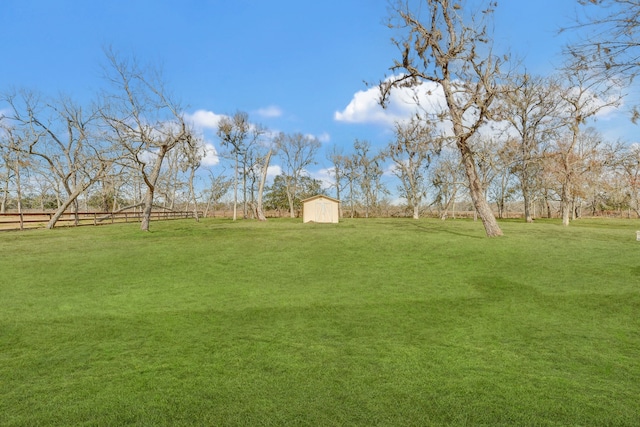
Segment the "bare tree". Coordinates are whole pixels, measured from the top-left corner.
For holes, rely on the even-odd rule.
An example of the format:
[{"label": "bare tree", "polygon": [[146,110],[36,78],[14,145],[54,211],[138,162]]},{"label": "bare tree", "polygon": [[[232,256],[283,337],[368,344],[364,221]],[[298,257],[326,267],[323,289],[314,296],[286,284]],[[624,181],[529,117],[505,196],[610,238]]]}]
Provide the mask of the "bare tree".
[{"label": "bare tree", "polygon": [[[39,158],[46,164],[51,174],[66,192],[66,197],[48,223],[46,228],[53,228],[64,212],[71,206],[74,212],[78,212],[78,197],[82,194],[94,183],[104,177],[118,156],[111,146],[103,140],[97,128],[98,110],[92,109],[85,110],[65,96],[49,102],[44,101],[32,92],[23,91],[18,94],[14,93],[5,96],[5,101],[10,105],[11,111],[10,119],[16,126],[20,126],[28,140],[23,142],[24,151],[31,156]],[[78,219],[76,214],[76,225]]]},{"label": "bare tree", "polygon": [[581,159],[577,177],[577,189],[573,212],[578,217],[582,215],[583,208],[587,208],[591,215],[596,216],[601,206],[611,204],[617,208],[629,207],[629,199],[625,193],[626,188],[622,188],[617,181],[617,172],[620,167],[625,145],[619,142],[609,142],[594,128],[589,127],[583,132],[580,145],[577,151]]},{"label": "bare tree", "polygon": [[445,221],[449,214],[450,210],[455,211],[455,206],[456,198],[465,185],[466,181],[458,152],[451,149],[444,149],[435,166],[431,171],[431,181],[436,191],[434,203],[438,206],[440,219]]},{"label": "bare tree", "polygon": [[460,153],[473,203],[483,223],[487,236],[499,236],[503,234],[485,197],[485,192],[477,172],[473,151],[468,141],[491,116],[492,103],[502,89],[498,79],[502,76],[499,67],[502,61],[492,54],[486,21],[496,6],[496,1],[486,1],[486,8],[476,11],[470,10],[464,1],[436,0],[413,1],[397,1],[393,10],[395,15],[389,25],[400,31],[401,37],[392,40],[401,52],[401,60],[395,60],[390,70],[398,73],[380,82],[381,104],[386,105],[394,88],[412,87],[418,90],[426,82],[436,83],[443,92],[447,108],[435,113],[437,117],[450,123],[454,140]]},{"label": "bare tree", "polygon": [[183,116],[182,107],[171,97],[159,72],[153,69],[143,70],[135,60],[128,60],[118,57],[113,51],[106,51],[108,66],[105,76],[113,86],[113,92],[106,94],[106,102],[102,116],[113,132],[113,139],[124,149],[133,165],[139,172],[146,188],[143,200],[143,215],[140,230],[149,231],[150,222],[156,188],[164,160],[169,152],[179,146],[195,144],[193,135]]},{"label": "bare tree", "polygon": [[558,119],[561,102],[558,98],[560,91],[559,85],[551,79],[546,79],[530,75],[526,73],[515,77],[510,83],[510,89],[505,93],[503,107],[502,116],[519,137],[508,141],[517,143],[507,147],[511,153],[514,161],[511,169],[518,178],[523,199],[525,221],[529,223],[533,221],[531,209],[532,199],[538,177],[542,155],[541,145],[550,140],[561,124]]},{"label": "bare tree", "polygon": [[346,188],[348,191],[348,196],[350,208],[350,216],[352,219],[355,215],[355,204],[359,196],[358,191],[357,184],[360,178],[360,171],[358,159],[356,155],[353,154],[348,156],[344,156],[342,159],[342,167],[343,175],[346,181]]},{"label": "bare tree", "polygon": [[639,218],[640,216],[640,144],[637,143],[630,146],[622,153],[620,162],[622,173],[622,181],[625,183],[624,190],[629,200],[630,208],[634,210]]},{"label": "bare tree", "polygon": [[170,151],[166,154],[158,180],[155,186],[155,197],[154,204],[161,205],[164,210],[174,210],[178,197],[179,191],[183,190],[186,184],[180,174],[181,170],[182,154],[178,148]]},{"label": "bare tree", "polygon": [[205,192],[207,201],[204,213],[204,216],[207,217],[209,210],[212,206],[215,210],[215,205],[229,190],[233,184],[233,180],[226,177],[223,173],[215,175],[209,170],[209,187]]},{"label": "bare tree", "polygon": [[264,213],[263,204],[263,196],[267,175],[269,165],[272,154],[272,149],[269,149],[266,155],[260,158],[258,162],[260,169],[261,174],[259,186],[257,194],[256,211],[256,215],[257,219],[261,221],[265,221],[266,217]]},{"label": "bare tree", "polygon": [[[567,47],[568,53],[580,62],[586,64],[600,75],[604,77],[613,76],[624,76],[631,82],[640,72],[640,0],[577,0],[584,7],[583,14],[579,14],[573,26],[562,30],[571,30],[579,32],[577,41]],[[636,109],[634,119],[640,118],[639,113]]]},{"label": "bare tree", "polygon": [[354,144],[354,152],[352,155],[352,161],[355,168],[356,182],[358,183],[360,192],[364,199],[365,217],[368,218],[372,210],[378,207],[379,197],[382,193],[386,193],[386,189],[381,181],[383,173],[381,165],[384,157],[382,153],[371,153],[371,144],[367,141],[355,139]]},{"label": "bare tree", "polygon": [[408,122],[396,123],[395,128],[395,140],[389,143],[383,154],[391,159],[395,166],[392,172],[401,180],[400,194],[406,198],[408,206],[412,211],[414,219],[419,219],[421,203],[426,194],[428,181],[424,178],[433,156],[439,155],[442,145],[442,141],[435,131],[435,127],[419,117],[414,115]]},{"label": "bare tree", "polygon": [[[5,213],[7,204],[9,200],[10,187],[10,183],[13,182],[16,195],[16,205],[18,214],[22,214],[22,201],[23,195],[22,186],[22,176],[30,162],[24,145],[31,138],[27,135],[23,134],[17,129],[5,122],[0,118],[0,157],[4,163],[5,171],[5,175],[3,181],[3,194],[0,203],[0,213]],[[22,220],[20,226],[21,230],[23,226]]]},{"label": "bare tree", "polygon": [[243,182],[244,208],[244,217],[247,218],[249,213],[247,206],[251,206],[251,215],[260,220],[266,220],[261,206],[264,188],[265,188],[266,176],[273,151],[270,141],[263,140],[263,135],[267,133],[267,129],[259,124],[251,124],[250,130],[245,152],[242,158],[242,164],[244,177]]},{"label": "bare tree", "polygon": [[[334,145],[328,155],[328,159],[333,165],[329,172],[333,175],[334,182],[332,185],[336,191],[336,199],[341,200],[341,192],[344,185],[346,162],[347,157],[343,154],[341,149]],[[342,203],[339,204],[339,216],[342,217]]]},{"label": "bare tree", "polygon": [[321,145],[319,141],[315,138],[310,136],[306,136],[299,133],[289,134],[280,133],[274,140],[275,147],[278,154],[283,163],[282,168],[286,183],[286,189],[291,218],[295,218],[295,211],[294,202],[297,194],[300,181],[306,167],[315,163],[315,155]]},{"label": "bare tree", "polygon": [[519,152],[519,142],[511,138],[507,138],[506,142],[500,144],[500,147],[494,148],[492,153],[490,153],[493,157],[492,163],[495,168],[495,174],[491,183],[488,184],[488,195],[493,197],[498,210],[498,218],[505,218],[507,207],[507,202],[512,200],[517,192],[517,188],[515,175],[512,173],[517,162],[517,156],[513,154]]},{"label": "bare tree", "polygon": [[196,172],[200,167],[205,154],[205,148],[203,139],[199,136],[194,136],[194,142],[191,144],[185,144],[180,146],[181,156],[180,167],[183,172],[188,172],[187,187],[188,185],[187,210],[190,203],[193,202],[193,211],[194,217],[198,222],[199,220],[197,197],[194,184]]},{"label": "bare tree", "polygon": [[[485,191],[485,196],[488,200],[489,189],[504,166],[500,154],[500,148],[504,142],[493,136],[487,136],[476,134],[471,138],[470,142],[474,155],[479,178]],[[477,211],[474,211],[474,220],[477,220]]]},{"label": "bare tree", "polygon": [[559,165],[561,180],[561,207],[564,226],[568,226],[572,213],[571,205],[574,198],[576,172],[581,158],[577,151],[581,138],[582,127],[589,120],[605,109],[616,107],[621,103],[621,95],[617,91],[618,87],[614,81],[604,80],[585,65],[579,62],[573,62],[566,67],[564,78],[567,86],[559,93],[562,101],[562,112],[564,124],[568,131],[568,135],[558,139],[555,153],[559,160]]},{"label": "bare tree", "polygon": [[331,149],[327,154],[327,159],[331,162],[332,166],[328,173],[332,174],[333,182],[330,187],[335,188],[336,194],[336,199],[340,201],[340,197],[344,175],[344,165],[343,167],[344,159],[344,155],[342,149],[336,145],[333,145]]},{"label": "bare tree", "polygon": [[[239,171],[241,159],[245,156],[247,148],[247,140],[250,130],[250,125],[247,113],[239,111],[235,113],[233,117],[224,117],[219,121],[218,126],[217,134],[220,139],[223,146],[228,148],[234,160],[234,184],[233,220],[237,220],[238,191],[239,181]],[[246,178],[243,167],[243,183]]]}]

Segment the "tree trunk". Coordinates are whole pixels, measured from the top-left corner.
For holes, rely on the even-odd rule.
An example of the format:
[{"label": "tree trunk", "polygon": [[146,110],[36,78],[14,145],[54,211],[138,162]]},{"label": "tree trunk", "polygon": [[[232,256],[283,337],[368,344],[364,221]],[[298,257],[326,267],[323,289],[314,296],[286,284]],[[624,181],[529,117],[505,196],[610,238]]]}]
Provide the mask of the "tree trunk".
[{"label": "tree trunk", "polygon": [[523,198],[525,219],[527,223],[531,223],[533,222],[533,218],[531,214],[531,212],[530,205],[531,205],[528,193],[523,187]]},{"label": "tree trunk", "polygon": [[416,203],[413,207],[413,219],[419,219],[419,207]]},{"label": "tree trunk", "polygon": [[[88,189],[93,183],[101,179],[108,167],[108,165],[103,163],[100,168],[100,169],[93,178],[71,191],[64,203],[58,204],[58,208],[55,213],[46,226],[47,229],[53,229],[59,219],[68,207],[73,204],[77,204],[77,200],[78,196]],[[75,210],[76,216],[75,220],[77,226],[78,224],[77,207]]]},{"label": "tree trunk", "polygon": [[287,197],[289,205],[290,215],[291,218],[295,218],[295,211],[294,206],[293,197],[290,193],[290,191],[287,191]]},{"label": "tree trunk", "polygon": [[21,181],[19,171],[17,168],[15,177],[16,179],[17,202],[18,213],[20,214],[21,221],[20,222],[20,230],[23,230],[24,226],[22,219],[22,196]]},{"label": "tree trunk", "polygon": [[190,170],[189,183],[189,189],[190,195],[188,200],[192,200],[194,204],[194,208],[193,211],[196,222],[199,222],[197,199],[195,195],[195,191],[193,182],[194,182],[195,173],[197,168],[193,167],[192,166]]},{"label": "tree trunk", "polygon": [[238,154],[236,154],[235,162],[234,183],[234,196],[233,217],[233,221],[237,221],[237,214],[238,192],[238,171],[239,165]]},{"label": "tree trunk", "polygon": [[475,163],[471,150],[465,141],[459,138],[457,144],[462,156],[463,164],[469,183],[470,194],[475,208],[482,221],[487,237],[493,237],[502,236],[503,234],[491,209],[484,196],[484,191],[476,170]]},{"label": "tree trunk", "polygon": [[447,216],[448,216],[448,212],[450,208],[454,202],[457,192],[458,187],[454,186],[453,192],[451,196],[447,201],[441,212],[440,217],[442,221],[446,220]]},{"label": "tree trunk", "polygon": [[10,176],[10,171],[11,171],[7,163],[6,171],[7,175],[6,178],[3,183],[3,193],[2,200],[0,200],[0,213],[5,213],[6,211],[6,207],[8,199],[9,184]]},{"label": "tree trunk", "polygon": [[152,209],[153,205],[154,191],[154,187],[148,187],[143,202],[143,207],[141,225],[140,229],[143,231],[149,231]]},{"label": "tree trunk", "polygon": [[264,187],[266,182],[268,167],[272,153],[270,149],[265,158],[262,173],[261,179],[259,184],[257,200],[256,215],[258,220],[262,221],[266,221],[266,218],[264,214],[262,202],[263,194]]},{"label": "tree trunk", "polygon": [[350,191],[350,218],[354,218],[354,205],[353,186],[353,181],[351,180],[349,181]]},{"label": "tree trunk", "polygon": [[468,181],[470,194],[477,213],[481,218],[487,237],[495,237],[502,236],[503,234],[491,209],[485,197],[485,193],[479,176],[476,169],[476,164],[473,153],[468,144],[468,139],[471,135],[466,132],[463,125],[463,110],[457,105],[457,101],[454,96],[454,91],[449,80],[445,79],[441,83],[449,110],[457,147],[461,155],[462,162]]},{"label": "tree trunk", "polygon": [[67,208],[76,202],[77,197],[91,185],[93,181],[89,181],[82,186],[76,189],[70,194],[65,202],[60,205],[48,223],[46,227],[48,229],[53,229],[60,218],[64,213]]},{"label": "tree trunk", "polygon": [[569,226],[570,221],[571,209],[569,198],[568,184],[564,184],[562,188],[561,203],[562,218],[562,222],[563,226]]},{"label": "tree trunk", "polygon": [[[203,217],[207,218],[208,217],[208,213],[211,205],[211,197],[208,197],[207,199],[207,203],[205,207],[204,214],[203,212]],[[214,216],[215,218],[215,214],[214,212]]]},{"label": "tree trunk", "polygon": [[151,175],[147,178],[145,175],[144,181],[147,186],[147,190],[143,201],[144,205],[142,213],[141,230],[144,231],[149,231],[155,188],[158,178],[160,174],[163,160],[168,150],[168,146],[162,145],[158,153],[156,161],[152,170]]},{"label": "tree trunk", "polygon": [[117,199],[118,201],[118,190],[114,185],[113,194],[113,201],[111,209],[111,212],[113,212],[117,210],[118,204]]},{"label": "tree trunk", "polygon": [[243,219],[247,219],[248,218],[247,199],[247,174],[246,157],[245,155],[245,159],[243,162]]}]

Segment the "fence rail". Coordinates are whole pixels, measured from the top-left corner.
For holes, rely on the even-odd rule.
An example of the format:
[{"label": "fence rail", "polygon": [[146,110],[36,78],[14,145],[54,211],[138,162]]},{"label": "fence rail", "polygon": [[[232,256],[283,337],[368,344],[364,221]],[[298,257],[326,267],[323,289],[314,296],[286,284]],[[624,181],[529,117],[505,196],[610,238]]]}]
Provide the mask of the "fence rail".
[{"label": "fence rail", "polygon": [[[119,223],[140,222],[143,216],[142,212],[134,212],[133,211],[116,213],[108,212],[81,212],[77,213],[69,212],[65,212],[58,220],[56,226],[73,226],[96,225]],[[54,212],[30,212],[28,213],[4,213],[0,214],[0,231],[17,230],[25,229],[44,228],[55,214]],[[194,211],[155,211],[151,213],[151,220],[162,220],[195,218]],[[202,212],[198,212],[198,216],[202,218]]]}]

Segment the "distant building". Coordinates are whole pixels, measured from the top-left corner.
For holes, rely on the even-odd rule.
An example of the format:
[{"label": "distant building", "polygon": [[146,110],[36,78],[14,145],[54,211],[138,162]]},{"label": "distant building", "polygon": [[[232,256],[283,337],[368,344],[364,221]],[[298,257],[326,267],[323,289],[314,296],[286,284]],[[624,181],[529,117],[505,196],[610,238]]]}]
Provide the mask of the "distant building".
[{"label": "distant building", "polygon": [[302,200],[303,208],[303,222],[305,223],[309,222],[326,223],[339,223],[339,209],[340,201],[330,197],[322,195],[317,195],[312,197]]}]

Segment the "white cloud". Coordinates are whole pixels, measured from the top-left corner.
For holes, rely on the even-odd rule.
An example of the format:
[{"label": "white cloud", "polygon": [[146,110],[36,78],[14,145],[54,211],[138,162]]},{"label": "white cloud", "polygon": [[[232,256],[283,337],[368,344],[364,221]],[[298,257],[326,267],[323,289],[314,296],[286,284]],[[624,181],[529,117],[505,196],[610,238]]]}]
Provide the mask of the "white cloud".
[{"label": "white cloud", "polygon": [[203,166],[209,167],[214,166],[218,164],[220,160],[217,151],[215,147],[212,143],[206,142],[204,145],[204,155],[201,162]]},{"label": "white cloud", "polygon": [[385,126],[393,126],[395,122],[407,120],[419,110],[425,110],[430,113],[439,112],[445,105],[443,91],[437,83],[425,82],[414,88],[397,88],[392,90],[387,107],[383,109],[379,104],[380,92],[377,86],[364,91],[359,91],[355,93],[352,99],[345,109],[334,113],[334,120],[349,123],[376,123]]},{"label": "white cloud", "polygon": [[322,143],[326,143],[330,142],[331,138],[330,134],[326,132],[324,132],[316,137]]},{"label": "white cloud", "polygon": [[264,118],[273,118],[282,116],[283,113],[280,107],[273,105],[271,105],[266,107],[258,109],[256,112],[256,114]]},{"label": "white cloud", "polygon": [[378,88],[372,88],[365,91],[360,91],[356,92],[351,100],[344,110],[334,112],[334,120],[349,123],[380,123],[387,124],[392,123],[396,119],[390,116],[390,112],[385,110],[378,104],[379,92]]},{"label": "white cloud", "polygon": [[331,188],[335,183],[334,168],[323,168],[312,174],[311,173],[312,178],[322,181],[322,188],[327,189]]},{"label": "white cloud", "polygon": [[272,165],[274,166],[269,166],[267,169],[267,177],[269,178],[273,178],[277,176],[282,174],[282,170],[281,166],[277,165]]},{"label": "white cloud", "polygon": [[193,123],[193,125],[200,129],[217,129],[218,124],[221,119],[227,116],[213,113],[213,112],[205,110],[198,110],[191,114],[185,114],[185,119],[189,122]]},{"label": "white cloud", "polygon": [[326,143],[330,142],[331,138],[330,134],[326,132],[323,132],[323,133],[319,135],[307,134],[305,136],[312,139],[316,139],[320,142],[322,143]]}]

